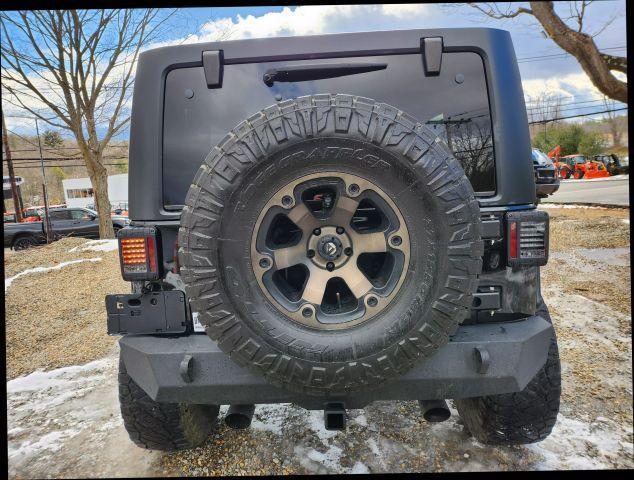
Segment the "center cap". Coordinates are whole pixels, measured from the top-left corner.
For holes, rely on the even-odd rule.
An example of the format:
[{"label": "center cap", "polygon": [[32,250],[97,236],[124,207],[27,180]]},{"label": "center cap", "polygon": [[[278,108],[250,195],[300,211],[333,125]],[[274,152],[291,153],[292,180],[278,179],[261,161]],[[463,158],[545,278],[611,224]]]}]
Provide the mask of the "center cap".
[{"label": "center cap", "polygon": [[341,241],[337,237],[331,236],[324,236],[319,240],[318,245],[318,250],[321,257],[328,261],[332,261],[338,258],[341,254],[342,246]]}]

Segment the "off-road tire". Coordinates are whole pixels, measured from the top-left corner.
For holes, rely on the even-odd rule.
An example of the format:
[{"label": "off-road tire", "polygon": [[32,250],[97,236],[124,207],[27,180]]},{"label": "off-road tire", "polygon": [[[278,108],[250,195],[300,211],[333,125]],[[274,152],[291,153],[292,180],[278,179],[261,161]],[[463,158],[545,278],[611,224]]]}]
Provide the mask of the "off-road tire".
[{"label": "off-road tire", "polygon": [[16,251],[23,250],[36,246],[37,242],[32,236],[24,235],[15,239],[12,245],[12,249]]},{"label": "off-road tire", "polygon": [[[349,95],[320,94],[288,100],[269,107],[240,123],[210,152],[194,178],[185,201],[178,238],[180,270],[192,308],[210,336],[236,363],[262,376],[276,386],[311,395],[347,394],[375,387],[402,374],[446,344],[470,310],[481,270],[483,249],[479,207],[469,180],[447,146],[428,128],[392,106]],[[332,331],[315,330],[291,321],[267,301],[256,281],[249,256],[251,239],[259,212],[278,189],[303,176],[332,171],[357,175],[375,183],[394,199],[406,222],[413,243],[410,264],[403,285],[390,305],[369,321],[348,329]]]},{"label": "off-road tire", "polygon": [[584,172],[580,170],[575,170],[573,177],[576,179],[582,179],[584,176]]},{"label": "off-road tire", "polygon": [[[454,400],[455,405],[466,428],[477,440],[485,444],[496,445],[517,445],[533,443],[544,440],[551,432],[555,424],[559,410],[561,390],[561,378],[560,361],[556,337],[553,332],[546,363],[529,383],[523,391],[513,393]],[[552,323],[547,307],[539,298],[537,314]]]},{"label": "off-road tire", "polygon": [[193,405],[170,403],[160,403],[153,400],[137,385],[127,373],[123,361],[120,359],[118,376],[119,390],[119,397],[121,412],[125,427],[131,440],[140,447],[153,450],[172,451],[193,448],[202,444],[207,438],[212,430],[219,411],[219,405]]}]

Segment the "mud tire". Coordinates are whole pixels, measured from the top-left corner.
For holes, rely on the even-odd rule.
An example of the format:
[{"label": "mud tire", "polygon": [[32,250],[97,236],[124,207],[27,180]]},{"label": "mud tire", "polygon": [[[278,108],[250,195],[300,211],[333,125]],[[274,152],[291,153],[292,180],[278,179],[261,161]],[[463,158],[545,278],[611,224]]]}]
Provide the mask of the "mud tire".
[{"label": "mud tire", "polygon": [[[208,154],[187,194],[178,237],[180,270],[193,311],[197,313],[208,334],[235,362],[266,378],[272,384],[305,394],[321,396],[351,393],[377,386],[400,375],[445,345],[460,323],[469,313],[481,268],[483,251],[479,206],[465,172],[444,143],[426,127],[394,107],[365,98],[346,95],[319,94],[281,102],[267,108],[239,124]],[[301,326],[279,312],[266,300],[257,283],[250,264],[249,247],[255,222],[262,207],[278,189],[301,176],[320,172],[339,171],[367,178],[391,195],[404,217],[414,242],[409,269],[400,291],[385,311],[358,327],[328,332]]]},{"label": "mud tire", "polygon": [[31,236],[25,235],[27,236],[21,236],[15,239],[12,245],[12,249],[16,251],[24,250],[35,246],[37,243],[36,239]]},{"label": "mud tire", "polygon": [[131,440],[138,446],[146,449],[168,451],[173,451],[193,448],[202,444],[207,438],[212,430],[219,412],[219,405],[193,405],[169,403],[160,403],[153,400],[137,385],[127,373],[123,361],[120,360],[118,378],[120,407],[125,427]]},{"label": "mud tire", "polygon": [[[556,422],[560,404],[561,388],[561,378],[560,361],[556,337],[553,333],[546,363],[529,383],[524,390],[514,393],[454,400],[455,405],[466,428],[479,442],[491,445],[517,445],[534,443],[544,440],[551,432]],[[537,314],[552,323],[547,307],[540,297]]]}]

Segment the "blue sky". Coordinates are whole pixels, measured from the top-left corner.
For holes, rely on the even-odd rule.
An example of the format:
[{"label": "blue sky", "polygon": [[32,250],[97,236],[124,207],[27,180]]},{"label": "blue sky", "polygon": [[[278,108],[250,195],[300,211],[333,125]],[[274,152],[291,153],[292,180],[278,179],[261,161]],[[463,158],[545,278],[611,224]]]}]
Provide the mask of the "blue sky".
[{"label": "blue sky", "polygon": [[[571,104],[565,115],[601,110],[600,96],[573,57],[530,58],[564,53],[559,47],[541,34],[541,27],[531,15],[521,15],[511,20],[492,20],[465,4],[406,4],[401,5],[385,5],[269,7],[193,8],[179,10],[169,21],[169,28],[160,44],[215,40],[220,32],[232,31],[230,39],[380,30],[419,28],[466,27],[487,26],[505,29],[511,32],[520,67],[525,93],[529,101],[544,92],[563,97],[566,104]],[[600,48],[610,48],[607,53],[626,56],[626,31],[625,2],[621,0],[596,1],[588,8],[583,30],[594,34],[609,20],[613,22],[594,39]],[[569,14],[566,2],[559,2],[555,8],[564,17]],[[578,102],[587,102],[581,105],[574,105]]]}]

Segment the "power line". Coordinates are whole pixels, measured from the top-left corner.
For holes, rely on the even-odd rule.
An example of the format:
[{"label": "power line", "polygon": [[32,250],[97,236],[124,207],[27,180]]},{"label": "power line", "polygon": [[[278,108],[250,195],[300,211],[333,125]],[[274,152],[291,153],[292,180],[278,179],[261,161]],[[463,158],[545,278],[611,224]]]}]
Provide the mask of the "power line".
[{"label": "power line", "polygon": [[[78,164],[76,165],[45,165],[44,168],[54,168],[56,167],[63,168],[86,167],[82,164]],[[14,169],[25,169],[38,168],[37,164],[34,166],[28,165],[23,165],[19,166],[14,166]],[[103,166],[128,166],[128,163],[104,163]]]},{"label": "power line", "polygon": [[529,122],[529,125],[536,124],[540,124],[567,119],[574,118],[590,116],[600,114],[618,111],[627,110],[629,107],[623,107],[623,108],[603,110],[603,111],[592,112],[588,113],[569,116],[555,118],[537,121]]},{"label": "power line", "polygon": [[[45,157],[41,160],[48,161],[74,161],[81,160],[81,157]],[[40,161],[40,157],[25,157],[21,158],[13,159],[18,161],[27,162]],[[101,158],[110,160],[127,159],[127,156],[104,156]]]},{"label": "power line", "polygon": [[[530,57],[518,58],[517,61],[519,63],[528,63],[536,61],[550,60],[554,59],[567,57],[571,57],[572,55],[568,53],[559,53],[557,54],[553,54],[536,56]],[[602,51],[620,50],[628,48],[625,45],[620,47],[614,47],[602,48],[598,50]]]}]

